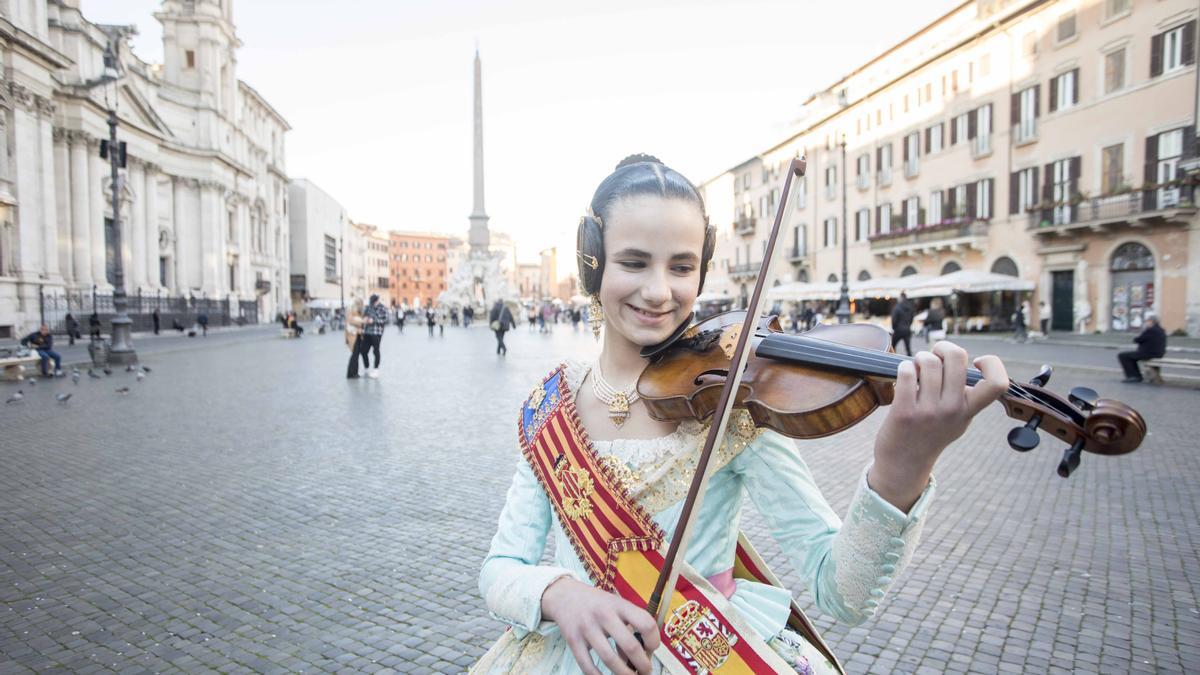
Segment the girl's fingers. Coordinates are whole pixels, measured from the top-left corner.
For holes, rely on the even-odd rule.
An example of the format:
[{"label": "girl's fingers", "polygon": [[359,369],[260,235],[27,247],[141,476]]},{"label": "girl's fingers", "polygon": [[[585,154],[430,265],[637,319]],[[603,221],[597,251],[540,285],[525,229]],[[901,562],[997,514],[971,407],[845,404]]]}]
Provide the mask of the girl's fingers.
[{"label": "girl's fingers", "polygon": [[650,675],[652,671],[649,656],[633,634],[633,630],[620,618],[614,617],[605,625],[605,629],[615,642],[619,650],[623,654],[625,661],[635,669],[639,674]]},{"label": "girl's fingers", "polygon": [[585,637],[591,650],[595,653],[614,675],[634,675],[634,671],[627,666],[624,659],[620,657],[609,642],[606,635],[593,624],[585,633]]},{"label": "girl's fingers", "polygon": [[899,366],[894,389],[892,408],[900,413],[906,413],[912,410],[916,404],[918,385],[917,369],[913,361],[903,361]]},{"label": "girl's fingers", "polygon": [[630,603],[626,603],[621,609],[620,614],[623,620],[639,634],[646,651],[652,653],[660,646],[660,632],[654,618],[645,610]]},{"label": "girl's fingers", "polygon": [[960,407],[965,401],[965,397],[967,362],[967,354],[965,350],[955,344],[945,341],[940,341],[934,345],[933,352],[941,359],[943,371],[942,380],[942,397],[944,403]]},{"label": "girl's fingers", "polygon": [[936,405],[941,400],[942,378],[942,363],[940,358],[928,351],[920,351],[914,356],[914,361],[917,367],[918,385],[917,402],[919,406],[924,407]]},{"label": "girl's fingers", "polygon": [[967,393],[968,412],[973,416],[999,398],[1008,389],[1009,379],[1005,367],[998,357],[991,355],[987,355],[974,359],[974,365],[983,373],[984,379],[972,387]]},{"label": "girl's fingers", "polygon": [[582,638],[567,639],[568,645],[572,652],[581,671],[587,675],[601,675],[599,671],[595,666],[586,643]]}]

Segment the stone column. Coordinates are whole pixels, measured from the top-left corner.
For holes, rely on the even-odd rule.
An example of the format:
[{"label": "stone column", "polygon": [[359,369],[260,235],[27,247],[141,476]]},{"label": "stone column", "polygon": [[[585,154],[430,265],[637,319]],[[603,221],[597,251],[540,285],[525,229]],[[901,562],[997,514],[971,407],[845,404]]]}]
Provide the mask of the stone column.
[{"label": "stone column", "polygon": [[54,176],[57,218],[59,237],[59,261],[61,273],[68,284],[75,281],[74,270],[74,262],[75,244],[72,233],[72,217],[69,142],[70,132],[58,128],[54,132]]},{"label": "stone column", "polygon": [[41,209],[44,235],[44,249],[45,273],[52,283],[61,282],[60,249],[66,245],[65,232],[60,240],[60,231],[62,224],[59,219],[55,192],[55,147],[53,129],[53,115],[55,107],[52,100],[37,96],[36,100],[39,137],[38,147]]},{"label": "stone column", "polygon": [[158,214],[158,191],[157,168],[153,165],[147,165],[144,172],[143,203],[145,211],[143,216],[144,234],[146,242],[145,259],[147,274],[146,280],[148,288],[160,288],[162,284],[159,273],[159,237]]},{"label": "stone column", "polygon": [[184,203],[186,189],[182,178],[172,177],[172,202],[173,214],[175,291],[180,294],[185,294],[189,287],[185,270],[186,265],[184,259],[183,251],[185,240]]},{"label": "stone column", "polygon": [[143,162],[132,163],[126,176],[132,193],[141,197],[129,203],[128,213],[123,212],[123,219],[129,226],[123,228],[123,233],[130,233],[130,273],[128,286],[133,293],[146,286],[146,242],[145,211],[144,204],[146,196],[143,190],[145,183]]},{"label": "stone column", "polygon": [[[12,91],[16,104],[13,108],[13,154],[20,159],[16,162],[14,179],[15,193],[19,199],[19,206],[13,212],[16,235],[13,262],[15,275],[29,280],[36,279],[47,269],[44,255],[46,251],[46,230],[53,225],[43,218],[43,204],[41,198],[41,181],[39,175],[40,136],[34,94],[21,85],[13,84]],[[25,300],[36,301],[36,286],[30,286],[34,295]]]},{"label": "stone column", "polygon": [[195,231],[198,235],[198,251],[200,263],[199,283],[203,291],[210,299],[219,297],[222,288],[220,272],[223,261],[219,257],[224,248],[220,244],[225,238],[225,229],[228,225],[226,213],[219,207],[220,195],[216,188],[216,184],[208,181],[200,181],[198,188],[200,206],[199,213],[200,218]]},{"label": "stone column", "polygon": [[73,258],[74,278],[77,285],[89,291],[93,282],[92,269],[90,220],[90,203],[88,161],[89,144],[81,133],[73,133],[69,138],[71,227],[73,247]]},{"label": "stone column", "polygon": [[89,177],[86,184],[88,190],[93,282],[102,288],[111,288],[106,269],[107,255],[105,234],[104,182],[109,168],[99,156],[98,143],[88,142],[89,166]]}]

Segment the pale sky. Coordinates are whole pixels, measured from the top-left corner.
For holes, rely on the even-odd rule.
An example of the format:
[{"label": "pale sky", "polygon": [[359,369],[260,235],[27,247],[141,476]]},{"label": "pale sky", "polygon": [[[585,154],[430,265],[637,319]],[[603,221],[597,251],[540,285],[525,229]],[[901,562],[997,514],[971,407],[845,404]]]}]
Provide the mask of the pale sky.
[{"label": "pale sky", "polygon": [[[539,248],[558,246],[561,275],[573,271],[574,228],[598,183],[624,155],[639,152],[652,153],[699,184],[782,139],[805,99],[955,6],[962,0],[879,1],[663,0],[521,0],[514,2],[466,0],[234,0],[234,16],[241,47],[236,72],[288,120],[287,172],[312,180],[338,200],[355,220],[400,230],[429,230],[465,235],[472,204],[472,64],[477,40],[483,61],[486,204],[492,226],[516,238],[522,259],[535,259]],[[161,27],[152,16],[159,0],[82,0],[84,15],[94,22],[136,24],[135,52],[146,61],[161,62]]]}]

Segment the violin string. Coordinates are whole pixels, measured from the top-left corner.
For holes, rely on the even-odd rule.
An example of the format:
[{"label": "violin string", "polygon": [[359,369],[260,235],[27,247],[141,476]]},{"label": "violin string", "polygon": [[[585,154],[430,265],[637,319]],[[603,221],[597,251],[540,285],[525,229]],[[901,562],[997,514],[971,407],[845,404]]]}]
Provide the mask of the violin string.
[{"label": "violin string", "polygon": [[[871,370],[873,365],[876,374],[895,376],[900,363],[913,358],[899,355],[825,341],[818,338],[799,338],[779,337],[772,346],[795,356],[811,355],[818,358],[831,356],[836,358],[826,360],[828,365],[854,368],[859,367],[865,370]],[[1029,391],[1009,379],[1007,390],[1011,396],[1029,401],[1035,400]],[[983,379],[982,371],[969,367],[967,380],[972,386]],[[818,341],[827,343],[824,345],[813,344]]]}]

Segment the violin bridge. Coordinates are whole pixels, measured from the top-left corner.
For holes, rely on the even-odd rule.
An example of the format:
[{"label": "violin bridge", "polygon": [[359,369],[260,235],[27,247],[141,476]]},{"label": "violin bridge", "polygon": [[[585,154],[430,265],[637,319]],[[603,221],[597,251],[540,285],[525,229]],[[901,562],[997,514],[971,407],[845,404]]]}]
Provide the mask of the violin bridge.
[{"label": "violin bridge", "polygon": [[732,360],[741,331],[741,325],[735,323],[723,332],[720,339],[720,346],[727,359]]}]

